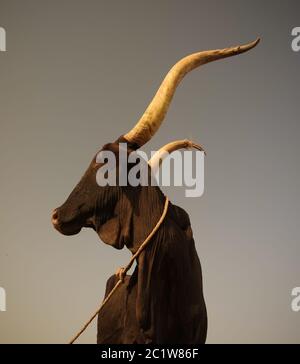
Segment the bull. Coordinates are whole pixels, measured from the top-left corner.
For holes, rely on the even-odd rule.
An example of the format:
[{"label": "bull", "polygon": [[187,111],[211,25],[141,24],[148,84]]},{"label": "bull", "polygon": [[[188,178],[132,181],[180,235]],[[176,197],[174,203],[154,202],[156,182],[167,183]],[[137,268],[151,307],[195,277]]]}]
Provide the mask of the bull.
[{"label": "bull", "polygon": [[[207,334],[207,312],[203,292],[201,265],[198,257],[188,214],[181,208],[169,202],[167,214],[162,224],[147,247],[137,258],[134,273],[124,276],[124,281],[98,315],[97,343],[115,344],[132,343],[175,344],[198,344],[205,343]],[[102,165],[97,160],[97,152],[82,178],[63,205],[53,211],[52,222],[55,228],[62,234],[71,235],[79,233],[82,228],[92,228],[103,242],[117,249],[121,249],[125,246],[134,254],[151,231],[161,215],[164,207],[165,197],[159,186],[147,185],[130,186],[130,185],[99,186],[96,181],[97,172]],[[249,44],[217,50],[204,51],[192,54],[182,59],[173,66],[164,79],[153,99],[136,125],[127,133],[122,135],[113,142],[105,144],[100,151],[111,151],[119,162],[120,143],[127,143],[127,153],[135,152],[151,139],[158,130],[164,119],[178,84],[188,72],[207,63],[246,52],[256,46],[259,39]],[[158,156],[177,149],[196,146],[187,142],[178,141],[168,144],[159,151]],[[113,274],[107,281],[105,297],[109,294],[119,278]],[[157,155],[150,163],[149,168],[158,163]],[[128,163],[127,172],[133,166]]]}]

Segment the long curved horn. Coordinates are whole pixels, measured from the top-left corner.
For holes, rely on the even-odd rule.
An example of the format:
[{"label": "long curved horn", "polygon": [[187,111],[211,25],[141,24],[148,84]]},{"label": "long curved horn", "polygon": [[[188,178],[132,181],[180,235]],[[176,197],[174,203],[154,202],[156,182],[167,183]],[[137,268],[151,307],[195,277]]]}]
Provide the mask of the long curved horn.
[{"label": "long curved horn", "polygon": [[183,149],[190,149],[194,148],[198,150],[202,151],[206,154],[206,153],[202,146],[187,139],[183,139],[185,140],[179,140],[171,142],[165,145],[158,150],[151,158],[148,163],[152,170],[156,171],[159,167],[164,159],[171,153],[176,150]]},{"label": "long curved horn", "polygon": [[182,59],[173,66],[164,79],[154,97],[146,110],[138,122],[133,128],[133,129],[123,136],[125,140],[140,147],[150,140],[159,128],[166,114],[175,91],[179,83],[188,72],[201,65],[217,60],[243,53],[251,49],[257,45],[259,41],[259,38],[253,42],[244,45],[222,49],[205,51],[200,52],[189,55]]}]

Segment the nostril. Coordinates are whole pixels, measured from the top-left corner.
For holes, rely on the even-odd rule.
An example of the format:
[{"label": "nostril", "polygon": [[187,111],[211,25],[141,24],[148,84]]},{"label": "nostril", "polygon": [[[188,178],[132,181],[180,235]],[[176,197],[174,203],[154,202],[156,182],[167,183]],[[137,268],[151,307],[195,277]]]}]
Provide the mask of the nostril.
[{"label": "nostril", "polygon": [[56,208],[53,212],[52,217],[52,222],[55,223],[57,222],[58,216],[58,214]]}]

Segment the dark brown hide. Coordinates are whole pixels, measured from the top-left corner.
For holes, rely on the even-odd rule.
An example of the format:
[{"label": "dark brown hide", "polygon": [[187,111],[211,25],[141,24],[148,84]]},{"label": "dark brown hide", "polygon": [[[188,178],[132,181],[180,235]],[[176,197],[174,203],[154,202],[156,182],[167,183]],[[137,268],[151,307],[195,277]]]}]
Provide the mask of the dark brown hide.
[{"label": "dark brown hide", "polygon": [[[171,204],[164,222],[145,250],[138,259],[138,263],[132,276],[127,276],[125,283],[118,290],[99,315],[98,322],[98,330],[97,343],[129,343],[182,344],[199,344],[205,342],[207,329],[207,317],[205,304],[202,291],[202,280],[201,267],[197,254],[187,213],[182,209]],[[133,224],[138,229],[144,230],[136,233],[138,235],[144,234],[145,229],[155,226],[156,221],[153,217],[150,225],[140,224],[145,216],[139,216],[140,223]],[[107,283],[106,296],[116,282],[116,277],[112,276]],[[150,209],[145,207],[140,210],[145,211]]]},{"label": "dark brown hide", "polygon": [[[207,327],[206,310],[202,292],[202,280],[201,269],[194,243],[188,215],[184,210],[170,203],[165,220],[148,245],[138,258],[138,264],[132,277],[118,290],[99,315],[98,343],[108,343],[149,342],[156,343],[205,343]],[[54,211],[53,222],[56,229],[67,235],[78,233],[82,227],[89,227],[95,230],[103,242],[120,250],[125,246],[134,253],[152,230],[163,212],[165,197],[158,186],[112,186],[98,187],[96,180],[96,174],[99,167],[94,157],[84,176],[63,205]],[[116,156],[118,164],[119,143],[106,144],[102,149],[112,151]],[[111,288],[115,278],[110,278],[107,287],[107,293]],[[128,164],[128,171],[133,166]],[[133,150],[128,149],[128,154]]]}]

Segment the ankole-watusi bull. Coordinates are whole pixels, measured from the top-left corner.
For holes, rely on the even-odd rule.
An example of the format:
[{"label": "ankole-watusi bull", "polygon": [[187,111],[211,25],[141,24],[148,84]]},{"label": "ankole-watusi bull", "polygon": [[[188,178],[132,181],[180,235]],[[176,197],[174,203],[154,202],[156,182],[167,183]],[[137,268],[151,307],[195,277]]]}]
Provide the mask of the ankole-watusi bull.
[{"label": "ankole-watusi bull", "polygon": [[[181,208],[170,203],[165,219],[147,247],[138,257],[132,276],[126,275],[125,280],[99,314],[97,343],[153,343],[157,344],[174,343],[197,344],[206,342],[207,326],[207,313],[203,296],[201,267],[196,250],[188,214]],[[78,234],[83,227],[89,227],[95,230],[103,242],[120,250],[125,246],[134,254],[161,217],[166,199],[158,186],[99,186],[96,181],[96,174],[101,165],[96,160],[95,155],[83,177],[62,206],[54,210],[52,220],[54,227],[64,235]],[[245,45],[218,50],[198,52],[183,58],[171,68],[145,112],[137,123],[128,133],[121,136],[115,141],[104,145],[101,150],[114,152],[118,162],[119,143],[127,143],[128,153],[137,150],[151,139],[162,123],[178,84],[188,72],[205,63],[243,53],[256,46],[259,40]],[[165,149],[169,151],[194,145],[178,141],[167,145]],[[110,292],[117,279],[115,275],[107,280],[106,295]],[[133,166],[128,165],[128,171]]]}]

